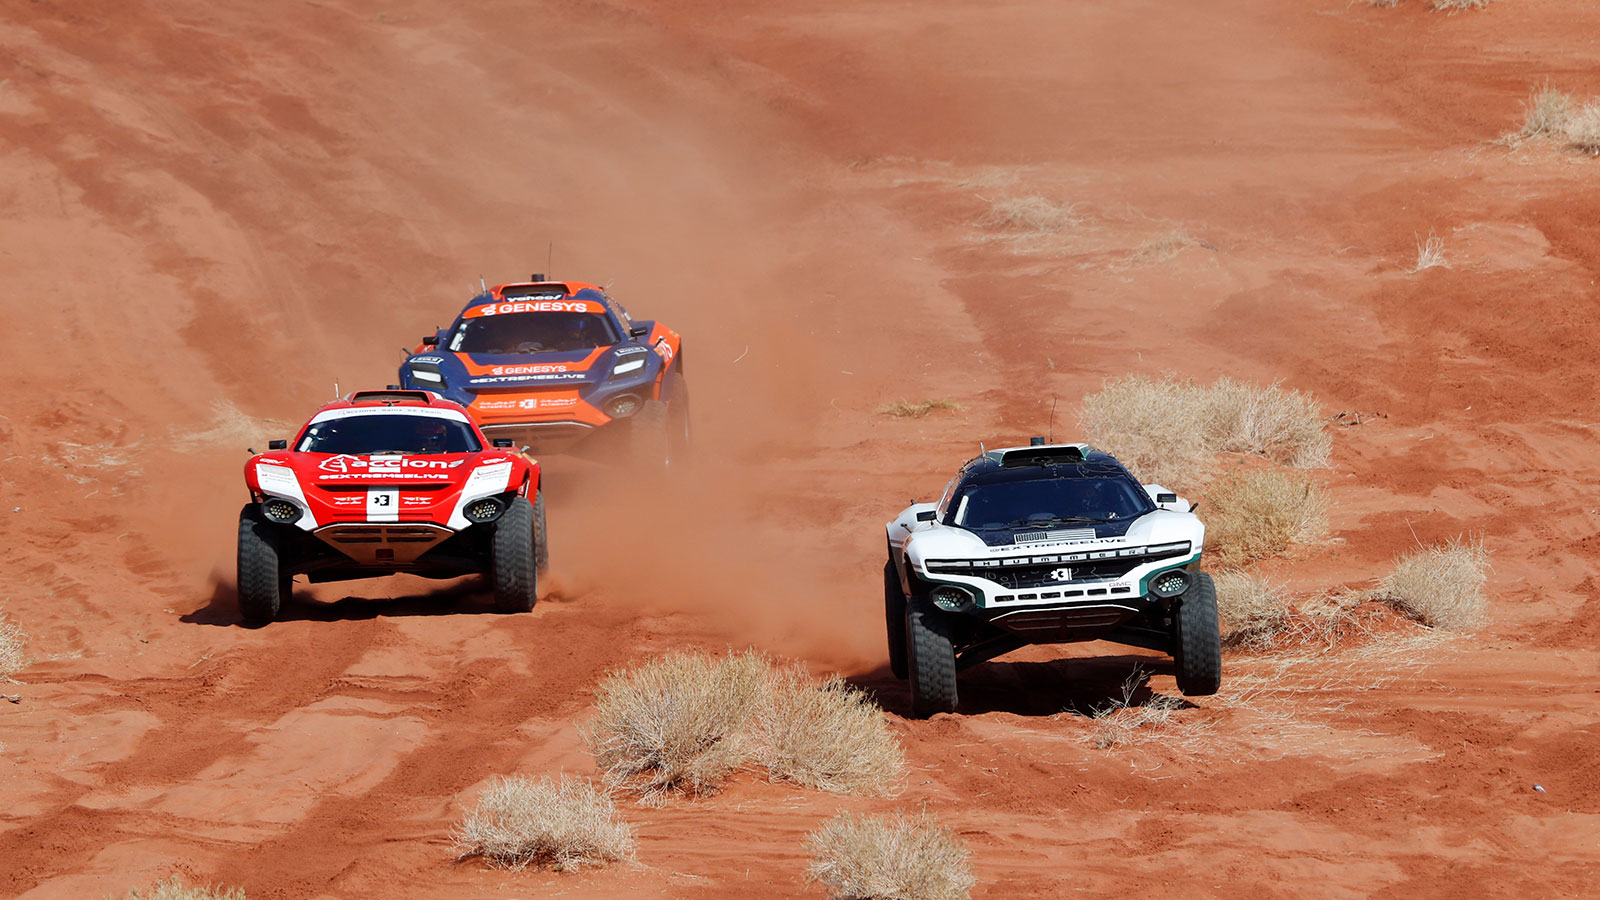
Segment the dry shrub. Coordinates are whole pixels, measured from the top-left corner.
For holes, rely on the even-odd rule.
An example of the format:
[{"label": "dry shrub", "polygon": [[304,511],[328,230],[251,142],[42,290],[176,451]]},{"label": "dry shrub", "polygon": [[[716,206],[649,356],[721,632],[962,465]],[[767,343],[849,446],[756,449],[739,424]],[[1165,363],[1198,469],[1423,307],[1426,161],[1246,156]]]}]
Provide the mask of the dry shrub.
[{"label": "dry shrub", "polygon": [[753,761],[764,765],[775,779],[836,792],[886,793],[903,768],[903,754],[878,708],[865,693],[836,678],[818,682],[796,665],[778,667],[761,654],[748,651],[717,657],[694,653],[667,654],[633,670],[608,676],[599,689],[596,718],[587,734],[596,759],[612,786],[635,792],[647,802],[660,802],[668,793],[705,794],[715,790],[726,777]]},{"label": "dry shrub", "polygon": [[1391,8],[1397,6],[1401,0],[1368,0],[1368,5],[1373,7],[1384,8]]},{"label": "dry shrub", "polygon": [[1261,576],[1237,570],[1219,572],[1214,575],[1219,615],[1222,622],[1224,647],[1259,649],[1272,645],[1288,629],[1291,615],[1290,601],[1282,585],[1274,585]]},{"label": "dry shrub", "polygon": [[1425,239],[1417,236],[1417,259],[1415,265],[1409,272],[1414,273],[1436,267],[1450,268],[1443,252],[1444,240],[1431,234]]},{"label": "dry shrub", "polygon": [[880,407],[875,411],[881,415],[885,415],[896,418],[921,418],[927,416],[932,410],[958,410],[962,408],[957,404],[947,400],[926,400],[918,402],[910,402],[903,399],[898,399]]},{"label": "dry shrub", "polygon": [[1434,11],[1445,11],[1452,14],[1456,12],[1486,8],[1491,0],[1429,0],[1430,9]]},{"label": "dry shrub", "polygon": [[1084,398],[1081,422],[1093,443],[1111,453],[1143,480],[1173,487],[1192,487],[1204,478],[1208,455],[1220,452],[1255,454],[1288,465],[1304,468],[1326,466],[1331,448],[1320,406],[1308,395],[1273,384],[1263,387],[1222,378],[1209,387],[1166,375],[1158,379],[1130,376],[1106,383],[1101,390]]},{"label": "dry shrub", "polygon": [[749,728],[766,697],[770,662],[758,653],[749,651],[716,657],[695,653],[675,653],[662,656],[636,668],[607,676],[597,691],[597,714],[587,734],[595,758],[612,786],[634,791],[647,800],[660,800],[670,791],[698,794],[710,792],[751,757]]},{"label": "dry shrub", "polygon": [[1080,204],[1055,202],[1038,195],[1006,198],[992,202],[990,209],[977,221],[980,226],[1022,237],[1049,235],[1081,224]]},{"label": "dry shrub", "polygon": [[1134,701],[1149,678],[1143,667],[1137,666],[1123,682],[1121,696],[1091,710],[1090,715],[1096,725],[1090,736],[1090,742],[1095,748],[1104,750],[1155,738],[1172,719],[1174,713],[1186,706],[1182,699],[1153,693],[1142,702]]},{"label": "dry shrub", "polygon": [[1273,469],[1233,473],[1213,483],[1207,490],[1207,506],[1202,508],[1207,530],[1207,547],[1222,565],[1236,565],[1283,553],[1293,544],[1314,542],[1322,539],[1328,531],[1326,503],[1318,486],[1305,474]]},{"label": "dry shrub", "polygon": [[1393,571],[1380,582],[1378,596],[1426,626],[1447,630],[1469,630],[1481,620],[1486,602],[1482,592],[1489,566],[1488,553],[1480,541],[1453,540],[1422,548],[1399,559]]},{"label": "dry shrub", "polygon": [[1277,382],[1263,387],[1222,378],[1209,388],[1204,397],[1205,440],[1209,450],[1250,454],[1298,468],[1319,468],[1328,465],[1332,441],[1324,427],[1324,417],[1320,406],[1309,394],[1283,389]]},{"label": "dry shrub", "polygon": [[1566,125],[1565,136],[1568,146],[1572,148],[1593,156],[1600,156],[1600,101],[1590,101],[1580,110],[1572,115]]},{"label": "dry shrub", "polygon": [[1105,383],[1101,390],[1085,397],[1080,421],[1093,444],[1106,450],[1143,480],[1178,488],[1198,482],[1206,458],[1204,389],[1167,375],[1159,379],[1130,376]]},{"label": "dry shrub", "polygon": [[0,681],[7,680],[26,665],[26,657],[24,651],[26,635],[0,611]]},{"label": "dry shrub", "polygon": [[835,677],[817,683],[797,664],[773,670],[769,683],[769,698],[757,722],[762,761],[772,777],[807,787],[841,793],[887,793],[903,771],[904,757],[900,745],[888,727],[880,708],[861,690]]},{"label": "dry shrub", "polygon": [[1187,247],[1195,243],[1194,238],[1181,228],[1175,228],[1142,244],[1128,255],[1123,264],[1134,266],[1165,263],[1174,259]]},{"label": "dry shrub", "polygon": [[1522,129],[1509,137],[1516,139],[1557,139],[1565,137],[1573,108],[1573,100],[1569,95],[1552,87],[1548,83],[1532,88],[1528,99],[1524,103],[1524,121]]},{"label": "dry shrub", "polygon": [[245,894],[240,890],[233,888],[203,887],[187,887],[177,875],[166,881],[157,883],[144,891],[132,890],[126,895],[126,900],[246,900]]},{"label": "dry shrub", "polygon": [[482,795],[477,804],[457,827],[454,836],[463,858],[480,857],[493,866],[516,869],[532,866],[549,866],[560,870],[633,858],[634,850],[633,830],[621,820],[610,797],[589,782],[563,776],[559,779],[498,778]]},{"label": "dry shrub", "polygon": [[925,812],[913,817],[903,814],[869,817],[846,812],[826,822],[808,836],[806,844],[812,858],[808,878],[825,884],[831,896],[840,900],[967,900],[975,881],[970,865],[970,852],[951,830],[942,826]]}]

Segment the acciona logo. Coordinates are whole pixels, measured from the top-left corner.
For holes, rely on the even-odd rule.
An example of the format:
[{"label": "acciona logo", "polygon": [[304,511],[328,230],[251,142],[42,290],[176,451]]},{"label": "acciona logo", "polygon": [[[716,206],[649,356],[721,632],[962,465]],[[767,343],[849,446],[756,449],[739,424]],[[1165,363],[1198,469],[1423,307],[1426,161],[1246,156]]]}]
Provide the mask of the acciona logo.
[{"label": "acciona logo", "polygon": [[463,464],[466,460],[439,460],[397,456],[376,456],[369,458],[364,458],[341,454],[325,459],[318,467],[321,471],[343,474],[358,470],[374,475],[398,473],[405,469],[418,470],[446,470],[456,468]]}]

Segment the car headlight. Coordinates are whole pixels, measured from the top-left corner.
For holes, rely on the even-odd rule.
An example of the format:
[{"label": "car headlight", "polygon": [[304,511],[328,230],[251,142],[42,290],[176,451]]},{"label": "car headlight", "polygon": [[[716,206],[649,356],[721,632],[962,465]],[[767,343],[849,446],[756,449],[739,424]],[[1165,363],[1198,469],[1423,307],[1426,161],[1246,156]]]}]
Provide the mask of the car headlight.
[{"label": "car headlight", "polygon": [[411,363],[409,367],[410,375],[416,381],[435,386],[444,386],[445,380],[440,370],[434,365],[422,363]]},{"label": "car headlight", "polygon": [[463,512],[466,518],[475,523],[483,523],[491,521],[498,517],[504,509],[503,503],[493,497],[486,497],[467,504]]},{"label": "car headlight", "polygon": [[607,401],[604,405],[605,413],[616,420],[629,417],[638,412],[642,405],[640,399],[631,394],[622,394]]},{"label": "car headlight", "polygon": [[958,612],[968,607],[972,602],[972,594],[964,588],[950,585],[942,585],[934,588],[928,596],[937,608],[949,612]]},{"label": "car headlight", "polygon": [[1170,569],[1153,577],[1149,584],[1151,592],[1164,599],[1170,599],[1183,593],[1189,587],[1191,579],[1188,573],[1182,569]]},{"label": "car headlight", "polygon": [[1188,541],[1179,541],[1170,543],[1154,545],[1145,548],[1145,554],[1154,557],[1162,557],[1189,554],[1192,544]]},{"label": "car headlight", "polygon": [[299,520],[302,514],[301,509],[294,503],[284,499],[274,497],[262,502],[262,511],[270,521],[281,523],[291,523]]},{"label": "car headlight", "polygon": [[634,359],[618,362],[613,368],[608,380],[618,380],[644,369],[646,362],[645,356],[641,356]]}]

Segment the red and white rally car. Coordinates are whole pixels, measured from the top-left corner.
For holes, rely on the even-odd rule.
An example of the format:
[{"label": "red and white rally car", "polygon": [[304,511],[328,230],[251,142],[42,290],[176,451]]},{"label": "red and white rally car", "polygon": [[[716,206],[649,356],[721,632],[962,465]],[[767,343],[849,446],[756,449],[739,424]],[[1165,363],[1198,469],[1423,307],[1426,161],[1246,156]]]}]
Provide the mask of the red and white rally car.
[{"label": "red and white rally car", "polygon": [[292,441],[274,440],[268,453],[251,456],[244,469],[251,500],[239,514],[238,595],[241,614],[247,622],[264,623],[275,618],[296,574],[316,583],[404,573],[440,578],[482,573],[492,581],[495,606],[502,611],[530,611],[536,600],[537,574],[546,567],[545,515],[539,464],[500,440],[491,444],[461,406],[427,391],[394,390],[355,392],[318,410]]}]

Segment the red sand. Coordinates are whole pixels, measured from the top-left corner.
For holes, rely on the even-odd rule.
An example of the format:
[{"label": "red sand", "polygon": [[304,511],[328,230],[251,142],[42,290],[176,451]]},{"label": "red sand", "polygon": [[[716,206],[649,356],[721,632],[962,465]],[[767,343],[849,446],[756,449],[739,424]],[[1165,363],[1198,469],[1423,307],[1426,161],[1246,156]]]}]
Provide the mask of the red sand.
[{"label": "red sand", "polygon": [[[0,272],[9,344],[0,425],[1,602],[36,657],[0,714],[0,897],[111,897],[174,872],[264,898],[823,897],[804,877],[803,834],[837,810],[929,809],[973,846],[980,899],[1117,895],[1261,897],[1583,897],[1600,884],[1599,628],[1595,281],[1600,277],[1600,163],[1540,145],[1497,147],[1532,82],[1600,94],[1600,8],[1574,0],[1510,0],[1460,15],[1310,2],[706,2],[135,4],[36,1],[0,9]],[[1075,425],[1079,399],[1110,375],[1169,372],[1283,382],[1373,420],[1337,431],[1329,485],[1337,540],[1273,567],[1299,590],[1368,582],[1417,541],[1480,534],[1494,555],[1489,622],[1479,634],[1394,659],[1348,651],[1291,665],[1263,696],[1181,712],[1182,739],[1095,751],[1082,710],[1108,699],[1136,660],[1173,692],[1165,662],[1105,645],[1026,653],[971,673],[966,715],[907,722],[903,688],[885,673],[877,585],[882,521],[910,496],[930,497],[980,440],[992,443]],[[445,319],[476,284],[543,270],[554,241],[554,273],[606,282],[635,310],[685,332],[704,465],[665,494],[641,493],[606,468],[550,459],[554,576],[533,615],[491,616],[469,589],[400,578],[305,590],[283,623],[239,628],[229,582],[244,447],[278,435],[244,416],[295,421],[334,391],[390,381],[400,348]],[[640,831],[639,864],[583,874],[502,873],[454,860],[447,834],[474,790],[495,774],[593,771],[577,733],[600,674],[666,648],[734,644],[800,656],[879,691],[913,766],[897,799],[840,798],[742,778],[717,798],[625,812]],[[1035,247],[1000,241],[975,224],[994,199],[1032,195],[1077,203],[1085,225]],[[963,409],[900,422],[873,412],[892,398],[955,400]],[[1136,248],[1178,226],[1195,240],[1169,262],[1130,262]],[[1417,237],[1442,236],[1452,267],[1410,274]],[[1236,684],[1269,669],[1234,660]]]}]

